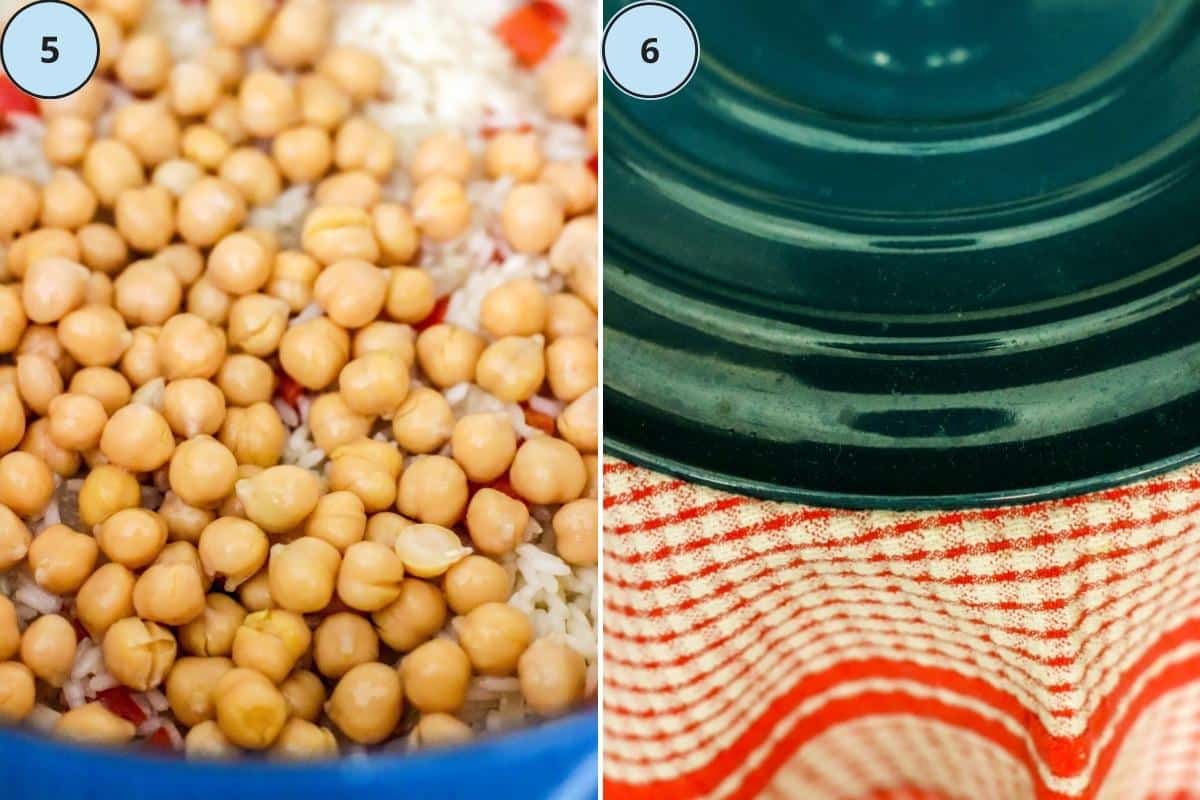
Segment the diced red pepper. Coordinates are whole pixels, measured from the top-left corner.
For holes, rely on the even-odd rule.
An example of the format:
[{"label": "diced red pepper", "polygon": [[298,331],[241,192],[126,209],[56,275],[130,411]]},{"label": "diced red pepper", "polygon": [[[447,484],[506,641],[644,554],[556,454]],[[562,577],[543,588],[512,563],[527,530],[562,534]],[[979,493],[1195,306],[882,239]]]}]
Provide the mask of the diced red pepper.
[{"label": "diced red pepper", "polygon": [[598,154],[594,154],[587,160],[587,165],[594,175],[598,175]]},{"label": "diced red pepper", "polygon": [[526,133],[532,130],[532,125],[526,122],[513,126],[503,127],[505,126],[494,126],[485,121],[480,130],[481,134],[484,138],[491,138],[501,132],[511,131],[518,133]]},{"label": "diced red pepper", "polygon": [[560,37],[560,31],[566,19],[565,13],[554,3],[543,0],[535,0],[516,9],[498,24],[496,32],[523,66],[530,67],[536,66],[556,45]]},{"label": "diced red pepper", "polygon": [[111,712],[138,726],[147,719],[146,715],[134,700],[129,689],[124,686],[117,686],[97,693],[98,700]]},{"label": "diced red pepper", "polygon": [[165,727],[159,727],[145,740],[148,745],[155,748],[173,751],[175,748],[170,736]]},{"label": "diced red pepper", "polygon": [[4,74],[0,74],[0,129],[7,127],[7,118],[9,114],[20,114],[37,115],[39,111],[36,99],[22,91]]},{"label": "diced red pepper", "polygon": [[414,327],[417,331],[422,331],[428,328],[443,322],[448,308],[450,296],[446,295],[438,299],[433,308],[426,318],[415,324]]},{"label": "diced red pepper", "polygon": [[549,435],[554,435],[556,424],[554,418],[542,412],[537,411],[531,408],[527,404],[522,406],[526,423],[531,426],[538,428]]},{"label": "diced red pepper", "polygon": [[304,387],[289,375],[282,371],[278,373],[278,384],[276,392],[277,396],[294,409],[298,409],[298,401],[305,391]]}]

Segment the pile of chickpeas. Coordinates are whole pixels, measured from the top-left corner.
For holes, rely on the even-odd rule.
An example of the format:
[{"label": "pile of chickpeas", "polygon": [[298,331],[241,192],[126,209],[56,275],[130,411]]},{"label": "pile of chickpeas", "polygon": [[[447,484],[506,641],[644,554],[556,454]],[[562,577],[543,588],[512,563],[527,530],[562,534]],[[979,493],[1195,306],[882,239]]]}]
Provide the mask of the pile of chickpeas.
[{"label": "pile of chickpeas", "polygon": [[[72,97],[43,103],[45,155],[56,171],[44,185],[0,175],[0,354],[0,572],[22,571],[66,605],[23,624],[12,601],[0,595],[0,722],[21,723],[42,703],[58,709],[84,636],[100,646],[106,670],[132,693],[161,688],[194,758],[263,750],[282,758],[331,757],[345,744],[374,745],[403,736],[418,747],[465,741],[473,729],[460,717],[473,676],[514,676],[533,715],[560,715],[583,700],[586,668],[583,656],[556,639],[536,637],[527,615],[508,604],[514,579],[503,563],[526,538],[532,506],[552,506],[553,550],[571,566],[597,564],[596,178],[588,164],[546,161],[536,132],[504,131],[490,138],[480,164],[460,132],[442,132],[419,143],[408,167],[414,188],[408,202],[383,196],[397,161],[397,142],[362,112],[362,104],[380,98],[385,68],[372,53],[328,43],[333,13],[326,0],[209,0],[207,8],[215,44],[198,59],[175,64],[163,35],[140,29],[147,0],[93,0],[83,5],[102,41],[97,75]],[[463,184],[476,177],[514,179],[497,224],[512,251],[546,256],[567,290],[549,294],[532,279],[513,280],[486,294],[477,332],[437,321],[434,282],[414,264],[423,242],[443,242],[465,233],[475,213]],[[596,75],[586,62],[564,57],[543,67],[540,79],[547,114],[585,126],[595,149]],[[522,437],[504,413],[454,414],[441,389],[470,381],[505,402],[525,404],[537,395],[563,409],[540,434]],[[298,249],[284,249],[272,231],[245,226],[247,214],[295,183],[314,186]],[[115,745],[136,739],[133,723],[98,700],[62,712],[53,731],[70,739]],[[303,391],[313,441],[327,456],[324,473],[281,462],[290,433],[274,403]],[[30,530],[59,499],[62,521]],[[106,115],[118,85],[134,98]]]}]

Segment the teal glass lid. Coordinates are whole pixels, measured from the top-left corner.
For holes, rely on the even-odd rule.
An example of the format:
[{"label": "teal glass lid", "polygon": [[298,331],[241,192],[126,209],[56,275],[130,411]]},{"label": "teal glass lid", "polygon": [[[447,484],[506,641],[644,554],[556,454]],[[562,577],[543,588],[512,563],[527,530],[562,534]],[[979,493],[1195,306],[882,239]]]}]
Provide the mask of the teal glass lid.
[{"label": "teal glass lid", "polygon": [[[807,0],[745,3],[677,2],[700,34],[701,58],[691,83],[666,100],[642,101],[605,87],[605,427],[608,452],[694,480],[756,495],[854,507],[941,507],[989,504],[1075,493],[1156,472],[1200,457],[1200,3],[1193,0]],[[624,4],[605,0],[606,18]]]}]

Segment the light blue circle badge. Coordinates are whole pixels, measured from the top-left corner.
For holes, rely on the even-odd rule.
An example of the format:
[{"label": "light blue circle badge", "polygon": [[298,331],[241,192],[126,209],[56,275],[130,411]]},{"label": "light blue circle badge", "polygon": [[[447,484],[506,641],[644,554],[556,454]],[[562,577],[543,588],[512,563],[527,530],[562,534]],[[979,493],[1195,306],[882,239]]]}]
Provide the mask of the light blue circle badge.
[{"label": "light blue circle badge", "polygon": [[44,99],[60,98],[75,92],[87,82],[96,69],[99,55],[99,41],[95,28],[84,13],[70,4],[56,0],[39,0],[22,8],[9,20],[0,39],[0,57],[4,70],[15,85],[28,94]]},{"label": "light blue circle badge", "polygon": [[645,0],[625,6],[611,18],[605,28],[601,47],[604,70],[614,85],[624,93],[640,99],[660,99],[670,96],[685,86],[695,72],[699,59],[699,42],[696,30],[686,15],[673,5],[657,0]]}]

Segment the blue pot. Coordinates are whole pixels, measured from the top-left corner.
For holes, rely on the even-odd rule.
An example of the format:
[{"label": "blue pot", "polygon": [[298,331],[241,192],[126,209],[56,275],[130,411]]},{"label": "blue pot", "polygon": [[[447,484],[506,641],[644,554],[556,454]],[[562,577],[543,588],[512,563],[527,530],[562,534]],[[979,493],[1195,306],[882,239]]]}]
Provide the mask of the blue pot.
[{"label": "blue pot", "polygon": [[323,763],[292,765],[253,761],[222,763],[191,762],[134,751],[101,750],[70,745],[14,730],[0,732],[0,797],[24,800],[104,800],[116,796],[129,800],[217,800],[286,798],[290,800],[335,800],[339,798],[436,798],[474,800],[483,797],[577,800],[598,796],[597,715],[593,710],[463,747],[406,756],[353,758]]}]

